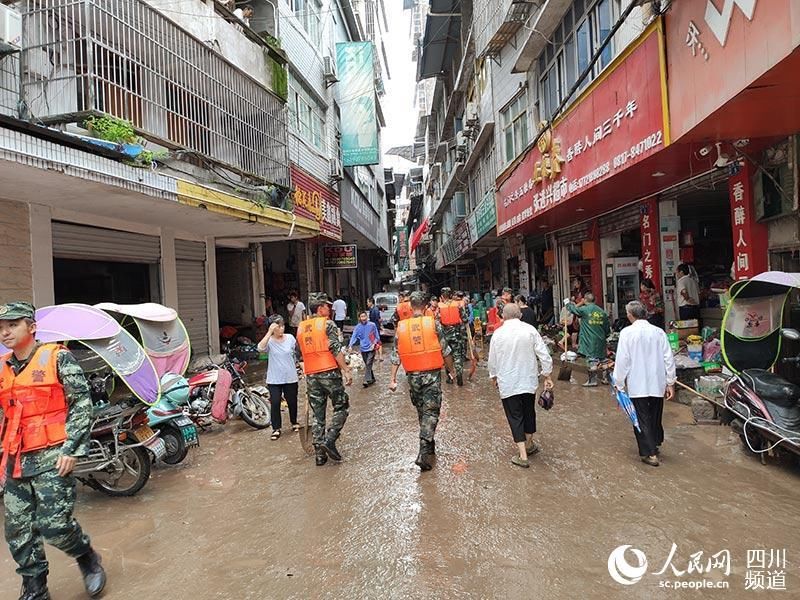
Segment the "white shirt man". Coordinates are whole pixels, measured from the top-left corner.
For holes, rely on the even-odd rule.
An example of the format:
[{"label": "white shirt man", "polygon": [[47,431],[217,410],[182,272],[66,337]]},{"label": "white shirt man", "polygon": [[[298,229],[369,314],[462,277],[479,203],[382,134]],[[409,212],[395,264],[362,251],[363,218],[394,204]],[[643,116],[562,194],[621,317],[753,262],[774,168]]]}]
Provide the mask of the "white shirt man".
[{"label": "white shirt man", "polygon": [[347,304],[342,298],[338,298],[334,301],[332,306],[334,314],[334,321],[340,322],[346,320],[347,308]]},{"label": "white shirt man", "polygon": [[302,321],[306,311],[306,306],[300,300],[293,296],[290,302],[287,306],[287,311],[290,318],[290,327],[297,329]]},{"label": "white shirt man", "polygon": [[617,388],[626,390],[634,405],[639,420],[640,430],[634,429],[642,461],[653,466],[658,466],[659,447],[663,441],[663,428],[661,422],[664,398],[672,400],[676,378],[675,361],[665,332],[647,321],[647,311],[640,301],[629,302],[626,308],[631,325],[621,331],[617,348],[614,375],[614,382]]},{"label": "white shirt man", "polygon": [[514,456],[511,460],[513,464],[522,467],[529,467],[527,458],[529,454],[535,454],[539,449],[532,439],[532,434],[536,432],[535,415],[535,394],[538,388],[540,371],[546,378],[545,389],[551,389],[553,385],[549,377],[552,370],[552,359],[546,345],[537,330],[532,326],[520,320],[521,312],[518,305],[511,303],[503,307],[504,325],[495,331],[491,340],[488,364],[489,374],[498,388],[514,440],[518,447],[519,456]]}]

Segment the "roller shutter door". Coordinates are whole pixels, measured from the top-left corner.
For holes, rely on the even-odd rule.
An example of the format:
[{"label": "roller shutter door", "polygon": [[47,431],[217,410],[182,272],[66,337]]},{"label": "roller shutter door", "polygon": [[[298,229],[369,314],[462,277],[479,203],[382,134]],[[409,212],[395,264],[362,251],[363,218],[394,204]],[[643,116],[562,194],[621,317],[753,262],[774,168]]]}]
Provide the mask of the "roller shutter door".
[{"label": "roller shutter door", "polygon": [[207,295],[206,268],[206,246],[204,242],[196,242],[181,240],[175,240],[175,244],[179,314],[187,330],[191,342],[193,357],[209,354]]},{"label": "roller shutter door", "polygon": [[599,237],[605,237],[631,230],[640,228],[640,204],[638,202],[603,216],[598,219],[599,223]]},{"label": "roller shutter door", "polygon": [[160,237],[109,229],[54,221],[52,225],[53,255],[57,258],[136,263],[158,264],[160,260]]}]

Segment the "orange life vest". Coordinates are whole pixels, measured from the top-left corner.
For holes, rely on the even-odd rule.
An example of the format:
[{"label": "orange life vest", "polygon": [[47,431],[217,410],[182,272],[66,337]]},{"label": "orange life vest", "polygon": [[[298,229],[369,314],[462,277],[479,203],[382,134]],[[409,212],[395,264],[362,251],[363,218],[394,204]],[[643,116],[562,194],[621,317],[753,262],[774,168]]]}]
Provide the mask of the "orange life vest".
[{"label": "orange life vest", "polygon": [[444,361],[434,319],[428,316],[416,317],[399,322],[396,333],[397,348],[401,363],[406,372],[418,372],[438,370],[443,367]]},{"label": "orange life vest", "polygon": [[338,368],[338,363],[329,348],[329,342],[326,330],[328,319],[320,316],[311,318],[301,322],[298,329],[298,342],[303,357],[304,373],[308,375],[329,371]]},{"label": "orange life vest", "polygon": [[424,314],[425,316],[436,317],[436,311],[430,307],[429,307],[425,309]]},{"label": "orange life vest", "polygon": [[45,344],[38,348],[26,367],[17,376],[7,362],[11,353],[0,358],[0,406],[4,412],[6,424],[2,443],[4,468],[7,457],[16,455],[17,461],[13,473],[13,477],[21,477],[20,458],[21,454],[61,445],[66,439],[66,422],[68,406],[63,387],[58,378],[57,367],[57,354],[65,347],[55,344]]},{"label": "orange life vest", "polygon": [[405,301],[398,304],[396,308],[396,313],[399,321],[401,321],[413,317],[413,311],[411,307],[411,303],[409,301]]},{"label": "orange life vest", "polygon": [[459,303],[455,301],[447,301],[449,302],[439,304],[439,314],[442,325],[449,326],[459,325],[462,323]]},{"label": "orange life vest", "polygon": [[498,316],[498,310],[495,306],[487,310],[487,335],[490,335],[500,327],[502,326],[503,322]]}]

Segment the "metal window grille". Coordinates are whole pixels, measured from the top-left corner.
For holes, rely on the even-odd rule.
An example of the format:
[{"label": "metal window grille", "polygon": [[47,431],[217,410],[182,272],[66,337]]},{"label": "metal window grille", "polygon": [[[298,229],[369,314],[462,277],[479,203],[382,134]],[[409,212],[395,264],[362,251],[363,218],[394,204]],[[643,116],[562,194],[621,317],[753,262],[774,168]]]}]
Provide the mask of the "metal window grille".
[{"label": "metal window grille", "polygon": [[19,54],[12,54],[4,56],[0,55],[0,114],[8,116],[18,116],[19,93]]},{"label": "metal window grille", "polygon": [[183,149],[251,178],[289,187],[289,173],[285,106],[275,94],[142,0],[27,0],[23,21],[24,34],[22,94],[32,119],[47,123],[79,122],[91,115],[106,114],[131,121],[142,136],[172,149]]}]

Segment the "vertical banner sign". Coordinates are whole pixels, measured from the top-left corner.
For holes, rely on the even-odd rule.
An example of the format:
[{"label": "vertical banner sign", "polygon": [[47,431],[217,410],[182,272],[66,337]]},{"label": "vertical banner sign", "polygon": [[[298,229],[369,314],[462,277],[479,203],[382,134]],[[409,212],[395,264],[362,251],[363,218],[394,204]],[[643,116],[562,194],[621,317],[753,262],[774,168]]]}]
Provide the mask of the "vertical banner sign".
[{"label": "vertical banner sign", "polygon": [[337,44],[337,63],[339,79],[343,163],[345,167],[364,165],[374,165],[379,163],[379,151],[377,121],[375,100],[373,42],[346,42]]},{"label": "vertical banner sign", "polygon": [[640,223],[642,267],[645,278],[650,279],[655,283],[657,291],[661,289],[661,283],[659,259],[659,241],[660,243],[659,229],[658,206],[656,198],[652,198],[643,202],[640,206]]},{"label": "vertical banner sign", "polygon": [[729,189],[733,238],[733,272],[736,280],[749,278],[766,270],[767,264],[767,233],[765,225],[756,222],[754,212],[752,180],[752,165],[746,160],[743,165],[739,163],[732,165],[729,181]]},{"label": "vertical banner sign", "polygon": [[398,269],[401,273],[409,270],[409,259],[408,236],[408,231],[406,227],[397,228],[397,255]]}]

